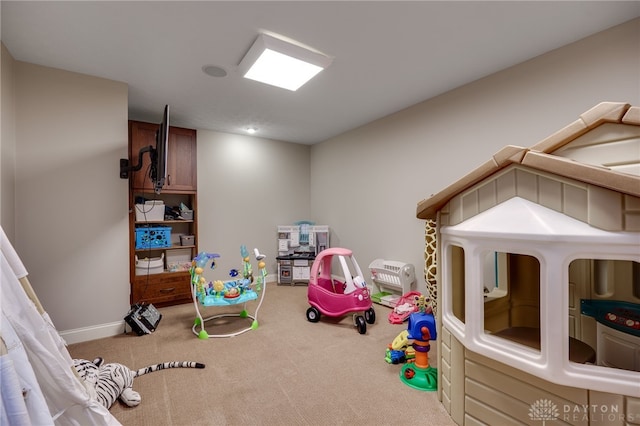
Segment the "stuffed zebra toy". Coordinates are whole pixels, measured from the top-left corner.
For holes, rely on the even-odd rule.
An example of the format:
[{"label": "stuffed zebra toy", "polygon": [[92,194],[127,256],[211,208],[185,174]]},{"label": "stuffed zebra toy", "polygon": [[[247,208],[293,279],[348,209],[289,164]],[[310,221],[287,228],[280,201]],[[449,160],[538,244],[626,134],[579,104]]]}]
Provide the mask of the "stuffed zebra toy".
[{"label": "stuffed zebra toy", "polygon": [[90,394],[91,398],[95,399],[108,409],[119,399],[130,407],[137,406],[141,401],[140,394],[132,389],[134,378],[156,371],[168,368],[205,368],[204,364],[196,362],[168,362],[151,365],[134,371],[120,363],[110,363],[104,364],[102,358],[97,358],[92,361],[81,359],[74,359],[74,366]]}]

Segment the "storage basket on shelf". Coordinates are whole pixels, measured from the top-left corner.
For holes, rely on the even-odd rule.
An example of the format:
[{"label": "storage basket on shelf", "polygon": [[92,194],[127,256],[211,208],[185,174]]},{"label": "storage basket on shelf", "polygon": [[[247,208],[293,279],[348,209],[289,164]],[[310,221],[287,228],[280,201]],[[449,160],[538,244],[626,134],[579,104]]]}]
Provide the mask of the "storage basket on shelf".
[{"label": "storage basket on shelf", "polygon": [[170,272],[189,271],[192,263],[191,249],[178,249],[167,251],[166,261],[167,265],[167,270]]},{"label": "storage basket on shelf", "polygon": [[180,238],[180,242],[182,246],[190,246],[195,244],[195,236],[193,235],[181,235]]},{"label": "storage basket on shelf", "polygon": [[164,272],[164,253],[162,253],[160,257],[156,258],[150,258],[139,259],[137,255],[135,257],[135,269],[136,275],[141,275],[156,274]]},{"label": "storage basket on shelf", "polygon": [[165,210],[165,206],[163,200],[149,200],[142,204],[135,204],[136,221],[141,222],[155,222],[164,221]]},{"label": "storage basket on shelf", "polygon": [[135,229],[136,237],[136,249],[157,249],[170,247],[172,246],[171,239],[171,227],[167,226],[152,226],[146,227],[138,227]]}]

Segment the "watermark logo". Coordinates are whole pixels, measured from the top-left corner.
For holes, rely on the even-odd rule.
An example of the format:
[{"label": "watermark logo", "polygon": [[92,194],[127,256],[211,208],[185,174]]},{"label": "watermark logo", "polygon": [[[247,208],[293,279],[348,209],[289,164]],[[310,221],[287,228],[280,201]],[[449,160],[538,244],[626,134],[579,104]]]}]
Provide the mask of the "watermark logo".
[{"label": "watermark logo", "polygon": [[536,401],[530,406],[528,415],[531,420],[542,421],[543,426],[548,421],[556,420],[560,414],[557,406],[551,400],[545,399],[541,399]]},{"label": "watermark logo", "polygon": [[581,423],[585,422],[592,425],[602,424],[603,426],[609,424],[621,424],[621,422],[636,422],[640,420],[640,416],[636,413],[621,411],[617,404],[564,404],[559,406],[549,399],[539,399],[530,405],[528,416],[532,421],[541,421],[543,426],[548,421],[560,420],[564,422],[572,423]]}]

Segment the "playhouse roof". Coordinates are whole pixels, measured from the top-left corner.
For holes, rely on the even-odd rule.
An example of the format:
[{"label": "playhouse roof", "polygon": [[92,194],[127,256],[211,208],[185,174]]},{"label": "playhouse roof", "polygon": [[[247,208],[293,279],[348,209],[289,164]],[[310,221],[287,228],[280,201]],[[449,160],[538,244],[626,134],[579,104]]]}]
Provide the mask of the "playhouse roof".
[{"label": "playhouse roof", "polygon": [[629,233],[611,232],[593,227],[581,221],[528,200],[518,197],[514,197],[447,229],[442,232],[457,235],[475,236],[477,238],[487,238],[493,241],[506,238],[511,240],[530,241],[537,240],[545,242],[607,243],[615,240],[618,244],[623,243],[636,245],[640,244],[640,235],[636,233]]},{"label": "playhouse roof", "polygon": [[[435,219],[436,213],[454,197],[479,182],[513,164],[520,164],[532,169],[599,186],[640,198],[640,125],[640,107],[624,103],[603,102],[584,113],[577,120],[533,146],[529,148],[509,145],[500,150],[486,162],[465,176],[434,195],[417,203],[417,217],[421,219]],[[585,138],[587,134],[594,137]]]}]

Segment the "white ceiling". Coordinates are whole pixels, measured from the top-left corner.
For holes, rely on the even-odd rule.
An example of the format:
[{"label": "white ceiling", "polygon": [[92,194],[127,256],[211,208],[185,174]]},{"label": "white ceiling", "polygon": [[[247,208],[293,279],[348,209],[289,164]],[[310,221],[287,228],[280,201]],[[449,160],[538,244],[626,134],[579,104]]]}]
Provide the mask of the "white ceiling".
[{"label": "white ceiling", "polygon": [[[508,2],[462,1],[252,1],[140,1],[136,2],[58,1],[1,1],[1,34],[3,43],[16,60],[127,82],[129,89],[129,119],[159,122],[165,103],[171,106],[171,125],[241,134],[249,125],[259,128],[257,136],[305,144],[317,143],[490,74],[639,16],[640,1],[512,1]],[[296,93],[244,79],[237,72],[237,64],[262,30],[292,38],[334,57],[333,64]],[[229,73],[220,79],[203,74],[202,66],[219,65]]]}]

